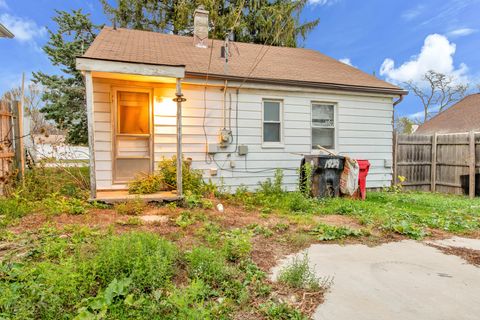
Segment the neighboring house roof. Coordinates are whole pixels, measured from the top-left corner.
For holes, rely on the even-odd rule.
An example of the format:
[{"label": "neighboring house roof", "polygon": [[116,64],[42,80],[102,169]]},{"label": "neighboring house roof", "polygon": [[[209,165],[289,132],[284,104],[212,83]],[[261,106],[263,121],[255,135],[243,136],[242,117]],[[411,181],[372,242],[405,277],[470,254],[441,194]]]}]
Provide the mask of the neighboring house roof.
[{"label": "neighboring house roof", "polygon": [[[199,48],[194,46],[192,37],[182,36],[144,31],[105,27],[96,38],[83,57],[104,60],[161,65],[178,66],[185,66],[185,72],[187,76],[198,76],[205,77],[208,70],[209,77],[214,78],[241,80],[247,77],[251,80],[272,83],[313,86],[336,89],[347,89],[356,91],[379,92],[394,94],[407,94],[404,90],[398,87],[320,53],[311,49],[267,46],[256,44],[236,42],[231,42],[230,49],[231,56],[228,63],[227,75],[225,75],[224,59],[220,57],[221,47],[225,41],[214,40],[210,69],[209,66],[211,48]],[[254,63],[261,59],[261,60],[251,73]]]},{"label": "neighboring house roof", "polygon": [[456,133],[474,131],[480,131],[480,93],[467,96],[451,107],[435,116],[423,124],[419,126],[415,133],[416,134],[431,134],[436,132],[439,133]]},{"label": "neighboring house roof", "polygon": [[0,23],[0,37],[13,38],[14,36],[14,34],[10,32],[7,28]]}]

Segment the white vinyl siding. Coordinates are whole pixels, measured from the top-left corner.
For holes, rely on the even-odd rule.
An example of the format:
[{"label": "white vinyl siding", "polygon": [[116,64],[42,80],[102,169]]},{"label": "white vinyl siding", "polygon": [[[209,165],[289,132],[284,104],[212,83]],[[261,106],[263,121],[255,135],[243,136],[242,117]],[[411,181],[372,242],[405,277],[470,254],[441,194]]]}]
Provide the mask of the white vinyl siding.
[{"label": "white vinyl siding", "polygon": [[[222,82],[218,87],[208,87],[207,92],[206,111],[204,100],[204,89],[203,85],[182,84],[182,91],[187,101],[183,103],[182,136],[184,156],[192,158],[192,166],[202,171],[205,179],[232,191],[240,185],[244,185],[252,190],[258,188],[258,183],[274,176],[275,168],[283,169],[285,187],[289,190],[295,190],[298,185],[297,171],[303,154],[312,154],[312,102],[326,101],[335,106],[335,152],[356,158],[370,160],[371,166],[367,181],[367,188],[390,186],[393,169],[384,165],[392,160],[392,117],[393,113],[392,98],[387,96],[320,92],[296,92],[292,90],[272,90],[241,88],[238,99],[238,115],[236,110],[237,102],[235,88],[227,89],[227,107],[231,106],[231,128],[233,135],[232,143],[215,155],[214,161],[210,161],[206,155],[206,144],[218,143],[218,134],[223,125],[223,93],[221,89]],[[148,83],[114,80],[105,80],[99,81],[94,79],[95,103],[95,126],[97,182],[99,189],[123,187],[111,183],[111,124],[107,121],[110,116],[102,113],[110,113],[109,92],[110,85],[125,87],[129,85],[153,89],[154,113],[153,129],[154,133],[153,150],[156,163],[164,157],[170,157],[176,153],[176,128],[175,107],[168,103],[175,95],[175,84]],[[263,141],[263,104],[266,100],[281,101],[281,135],[282,143],[281,147],[267,148]],[[237,143],[247,145],[249,150],[247,156],[239,156],[235,151]],[[218,175],[210,176],[210,169],[218,169]],[[230,168],[230,161],[234,162],[235,168]],[[238,137],[236,124],[238,120]]]}]

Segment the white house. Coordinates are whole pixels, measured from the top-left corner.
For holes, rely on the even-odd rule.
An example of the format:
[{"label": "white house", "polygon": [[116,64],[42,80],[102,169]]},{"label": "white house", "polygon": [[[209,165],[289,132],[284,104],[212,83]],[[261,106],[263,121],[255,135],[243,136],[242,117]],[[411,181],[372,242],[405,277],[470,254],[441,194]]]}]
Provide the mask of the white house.
[{"label": "white house", "polygon": [[284,170],[284,184],[291,191],[298,185],[297,171],[303,154],[317,153],[316,145],[321,145],[338,153],[371,161],[371,167],[367,187],[381,187],[390,185],[392,180],[392,163],[393,109],[406,93],[404,90],[313,50],[221,41],[208,39],[207,28],[208,12],[196,10],[194,38],[135,30],[104,28],[84,55],[77,59],[77,68],[85,73],[91,156],[92,197],[107,198],[115,190],[125,190],[129,181],[140,172],[152,172],[160,159],[177,154],[192,158],[192,167],[203,170],[204,178],[233,189],[241,185],[254,188],[280,168]]}]

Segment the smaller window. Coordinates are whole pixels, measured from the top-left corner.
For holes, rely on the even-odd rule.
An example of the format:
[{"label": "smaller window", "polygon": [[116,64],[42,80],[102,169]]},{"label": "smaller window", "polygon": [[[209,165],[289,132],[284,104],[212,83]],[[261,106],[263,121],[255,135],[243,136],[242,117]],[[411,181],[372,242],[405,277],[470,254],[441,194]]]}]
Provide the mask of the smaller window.
[{"label": "smaller window", "polygon": [[281,143],[282,141],[281,137],[282,135],[281,120],[282,122],[281,105],[281,101],[263,101],[263,143]]},{"label": "smaller window", "polygon": [[328,104],[313,103],[312,106],[312,149],[319,149],[318,147],[319,145],[325,148],[330,149],[335,149],[335,124],[334,105]]}]

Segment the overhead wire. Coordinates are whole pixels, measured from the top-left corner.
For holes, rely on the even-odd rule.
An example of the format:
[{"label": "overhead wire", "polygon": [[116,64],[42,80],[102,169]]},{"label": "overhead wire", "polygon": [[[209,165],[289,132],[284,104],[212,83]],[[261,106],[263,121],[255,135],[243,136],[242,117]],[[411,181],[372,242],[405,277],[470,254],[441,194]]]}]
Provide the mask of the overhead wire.
[{"label": "overhead wire", "polygon": [[[205,125],[207,110],[207,89],[208,81],[211,65],[213,53],[214,42],[214,38],[212,37],[210,49],[209,60],[205,79],[204,88],[204,92],[203,96],[204,104],[203,117],[202,126],[204,135],[205,143],[205,156],[204,161],[209,165],[213,161],[209,160],[208,147],[208,137],[206,129],[206,123]],[[242,11],[245,3],[244,0],[238,10],[237,16],[230,30],[232,31],[237,25]]]}]

